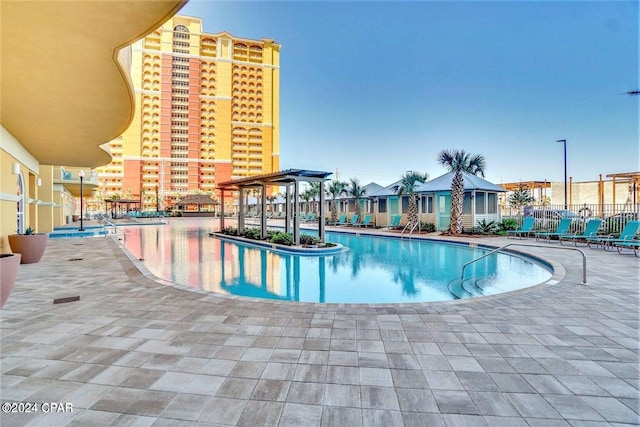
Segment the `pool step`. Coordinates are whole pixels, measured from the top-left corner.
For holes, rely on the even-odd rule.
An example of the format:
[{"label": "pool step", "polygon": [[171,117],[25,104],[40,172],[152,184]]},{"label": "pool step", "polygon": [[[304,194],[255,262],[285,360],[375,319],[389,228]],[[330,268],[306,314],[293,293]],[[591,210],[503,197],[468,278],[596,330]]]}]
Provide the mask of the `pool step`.
[{"label": "pool step", "polygon": [[[463,281],[459,279],[455,279],[448,283],[448,288],[451,294],[457,299],[481,296],[507,291],[495,285],[489,277],[482,277],[480,278],[468,278]],[[487,289],[492,290],[487,293]]]}]

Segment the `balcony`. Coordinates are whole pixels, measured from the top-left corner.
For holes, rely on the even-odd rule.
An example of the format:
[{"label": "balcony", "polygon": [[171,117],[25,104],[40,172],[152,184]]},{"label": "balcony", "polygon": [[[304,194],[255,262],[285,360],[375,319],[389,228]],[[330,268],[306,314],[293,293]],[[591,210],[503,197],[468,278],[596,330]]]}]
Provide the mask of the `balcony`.
[{"label": "balcony", "polygon": [[60,168],[55,168],[53,175],[53,183],[62,185],[71,193],[75,196],[81,196],[80,174],[82,170],[84,177],[82,181],[82,194],[86,197],[91,196],[92,192],[99,187],[98,172],[88,169],[62,167]]}]

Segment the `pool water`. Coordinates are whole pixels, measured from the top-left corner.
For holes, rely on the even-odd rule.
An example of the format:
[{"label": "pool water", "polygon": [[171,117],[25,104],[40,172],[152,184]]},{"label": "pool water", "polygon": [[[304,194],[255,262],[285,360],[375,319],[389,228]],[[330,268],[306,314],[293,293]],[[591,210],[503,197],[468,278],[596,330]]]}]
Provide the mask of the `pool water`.
[{"label": "pool water", "polygon": [[[397,303],[439,301],[455,299],[447,287],[451,281],[460,278],[461,268],[465,263],[486,253],[487,249],[469,247],[465,245],[327,232],[327,241],[339,243],[349,248],[345,253],[325,256],[301,256],[274,252],[269,249],[247,246],[210,237],[208,233],[217,227],[217,219],[181,219],[169,221],[167,225],[126,228],[125,246],[135,258],[142,259],[146,268],[157,277],[184,286],[219,293],[267,299],[327,303]],[[465,278],[476,278],[485,295],[519,289],[543,282],[551,278],[551,272],[536,262],[507,254],[494,254],[470,265],[465,272]]]}]

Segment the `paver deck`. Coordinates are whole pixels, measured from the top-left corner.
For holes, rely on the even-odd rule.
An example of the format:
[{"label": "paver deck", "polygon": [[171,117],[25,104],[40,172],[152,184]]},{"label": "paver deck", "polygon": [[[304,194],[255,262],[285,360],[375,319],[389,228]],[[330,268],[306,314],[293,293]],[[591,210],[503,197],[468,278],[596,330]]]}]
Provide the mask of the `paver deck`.
[{"label": "paver deck", "polygon": [[[189,291],[159,284],[143,275],[112,238],[51,239],[42,262],[21,266],[16,286],[0,316],[1,402],[59,402],[72,404],[73,412],[43,412],[51,407],[39,405],[37,413],[0,413],[1,426],[93,426],[97,425],[174,426],[248,425],[283,426],[314,426],[636,425],[640,423],[638,306],[640,262],[630,251],[625,255],[588,248],[588,285],[581,285],[581,257],[575,252],[534,248],[527,249],[558,264],[565,275],[560,282],[496,296],[452,302],[384,305],[314,304],[256,300]],[[52,299],[79,295],[80,301],[54,305]],[[481,242],[498,246],[512,241],[502,238],[487,238]]]}]

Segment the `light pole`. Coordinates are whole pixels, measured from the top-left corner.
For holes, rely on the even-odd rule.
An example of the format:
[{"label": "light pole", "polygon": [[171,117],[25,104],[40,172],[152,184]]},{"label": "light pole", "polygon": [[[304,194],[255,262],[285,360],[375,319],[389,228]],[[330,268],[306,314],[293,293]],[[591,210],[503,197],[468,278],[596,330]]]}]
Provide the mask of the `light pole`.
[{"label": "light pole", "polygon": [[562,142],[564,147],[564,210],[568,209],[568,197],[567,176],[567,164],[566,139],[562,139],[560,140],[555,141],[558,142]]},{"label": "light pole", "polygon": [[79,231],[84,231],[83,224],[83,188],[84,170],[80,170],[79,174],[80,182],[80,226]]}]

